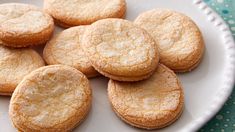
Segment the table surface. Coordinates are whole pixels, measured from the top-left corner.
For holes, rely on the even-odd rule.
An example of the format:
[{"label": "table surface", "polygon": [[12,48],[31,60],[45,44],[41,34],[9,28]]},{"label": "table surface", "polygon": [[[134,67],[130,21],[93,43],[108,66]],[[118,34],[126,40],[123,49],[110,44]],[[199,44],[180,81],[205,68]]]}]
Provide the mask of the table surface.
[{"label": "table surface", "polygon": [[[201,132],[235,132],[235,86],[233,92],[231,95],[228,100],[224,105],[222,109],[217,113],[215,117],[214,117],[204,126],[198,131]],[[221,16],[227,23],[229,25],[235,39],[235,0],[204,0],[207,4],[219,14],[221,15]]]}]

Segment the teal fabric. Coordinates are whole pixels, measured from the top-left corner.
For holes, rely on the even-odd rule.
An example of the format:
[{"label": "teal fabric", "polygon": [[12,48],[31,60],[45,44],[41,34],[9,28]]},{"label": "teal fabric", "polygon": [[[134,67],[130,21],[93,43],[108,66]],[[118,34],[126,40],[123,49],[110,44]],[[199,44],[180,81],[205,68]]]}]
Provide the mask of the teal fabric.
[{"label": "teal fabric", "polygon": [[[198,131],[201,132],[235,132],[235,87],[231,96],[230,96],[228,100],[224,105],[222,109],[218,112],[216,116],[212,119],[204,126]],[[235,0],[204,0],[207,4],[219,14],[220,14],[223,19],[227,22],[233,34],[233,35],[235,39]]]}]

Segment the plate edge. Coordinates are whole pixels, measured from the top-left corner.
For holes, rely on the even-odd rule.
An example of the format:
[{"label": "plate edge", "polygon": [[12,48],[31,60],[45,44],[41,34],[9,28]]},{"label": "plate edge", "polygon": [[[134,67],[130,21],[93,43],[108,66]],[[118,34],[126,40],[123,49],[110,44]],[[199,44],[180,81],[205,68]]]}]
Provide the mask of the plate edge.
[{"label": "plate edge", "polygon": [[198,130],[218,112],[222,107],[227,100],[231,93],[232,93],[235,81],[235,43],[231,32],[228,26],[222,18],[213,10],[202,0],[193,0],[193,5],[194,5],[205,15],[206,15],[208,20],[218,29],[222,32],[223,36],[223,44],[225,45],[226,49],[226,61],[225,74],[223,78],[223,85],[221,88],[221,92],[216,94],[216,96],[213,100],[212,103],[206,111],[198,118],[181,130],[179,131],[186,132],[193,132]]}]

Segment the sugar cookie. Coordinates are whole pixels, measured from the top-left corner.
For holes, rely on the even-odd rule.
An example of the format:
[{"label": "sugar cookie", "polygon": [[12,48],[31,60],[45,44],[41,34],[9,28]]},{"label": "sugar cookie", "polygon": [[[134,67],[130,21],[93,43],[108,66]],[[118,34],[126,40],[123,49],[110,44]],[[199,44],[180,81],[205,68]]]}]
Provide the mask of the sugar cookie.
[{"label": "sugar cookie", "polygon": [[177,72],[183,72],[190,71],[196,67],[199,63],[202,57],[204,50],[204,44],[202,36],[200,31],[196,24],[188,17],[180,13],[166,9],[154,9],[140,14],[136,19],[134,23],[145,29],[151,34],[157,43],[159,48],[160,56],[160,62],[164,64],[171,69]]},{"label": "sugar cookie", "polygon": [[6,4],[1,4],[0,7],[0,38],[3,42],[2,44],[13,47],[25,47],[31,45],[43,44],[44,43],[50,38],[54,29],[54,23],[52,17],[45,13],[36,7],[32,5],[16,3],[8,3]]},{"label": "sugar cookie", "polygon": [[53,65],[40,68],[32,72],[24,78],[21,82],[17,87],[13,94],[10,102],[9,113],[11,119],[15,127],[20,131],[32,132],[34,131],[57,132],[61,132],[70,131],[80,123],[85,117],[89,111],[91,103],[91,91],[88,79],[80,72],[74,68],[68,66],[60,65]]},{"label": "sugar cookie", "polygon": [[150,76],[153,72],[157,66],[159,59],[157,46],[153,38],[144,30],[136,26],[132,23],[126,20],[110,18],[111,19],[106,19],[100,20],[96,22],[89,26],[84,35],[83,40],[82,47],[86,52],[87,56],[88,56],[93,67],[99,72],[105,76],[115,80],[124,81],[136,81],[144,79]]},{"label": "sugar cookie", "polygon": [[46,45],[43,52],[43,55],[46,62],[51,65],[56,64],[62,64],[71,66],[77,69],[83,73],[88,77],[93,77],[98,75],[98,73],[91,65],[88,58],[85,54],[80,45],[82,42],[81,40],[86,28],[86,26],[80,26],[76,27],[73,27],[65,30],[50,40]]},{"label": "sugar cookie", "polygon": [[15,88],[18,84],[23,78],[24,76],[28,74],[32,71],[42,66],[44,66],[44,62],[43,60],[37,52],[31,49],[14,49],[8,48],[4,46],[0,45],[0,57],[1,55],[0,62],[0,95],[11,95]]},{"label": "sugar cookie", "polygon": [[155,73],[148,79],[143,81],[135,82],[121,82],[110,80],[108,86],[108,96],[111,103],[113,109],[120,118],[129,124],[136,127],[147,129],[155,129],[164,127],[169,125],[179,118],[181,114],[183,109],[184,99],[183,91],[180,82],[174,72],[165,66],[160,63]]},{"label": "sugar cookie", "polygon": [[100,19],[109,18],[121,18],[125,15],[126,9],[126,4],[125,0],[88,0],[90,1],[84,0],[44,0],[44,10],[50,14],[55,20],[58,24],[64,27],[68,27],[80,25],[87,25],[92,23]]}]

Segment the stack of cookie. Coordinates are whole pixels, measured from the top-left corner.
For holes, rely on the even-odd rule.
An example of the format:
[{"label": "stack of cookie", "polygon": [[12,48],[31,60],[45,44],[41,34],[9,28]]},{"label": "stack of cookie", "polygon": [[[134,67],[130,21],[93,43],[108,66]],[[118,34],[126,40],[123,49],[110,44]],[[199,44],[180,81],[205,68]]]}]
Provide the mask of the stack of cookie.
[{"label": "stack of cookie", "polygon": [[[147,129],[155,129],[164,127],[169,125],[179,118],[183,110],[184,100],[183,89],[179,80],[174,72],[185,72],[190,71],[198,65],[202,57],[204,49],[203,39],[199,29],[193,21],[188,17],[180,13],[166,9],[154,9],[143,13],[138,16],[134,22],[122,19],[126,11],[126,4],[124,0],[92,0],[88,1],[82,0],[44,0],[44,11],[43,11],[32,5],[14,3],[0,5],[0,15],[1,19],[0,28],[0,53],[2,56],[0,60],[0,78],[0,95],[12,95],[9,110],[10,117],[15,127],[20,131],[70,131],[83,121],[88,113],[91,106],[91,100],[92,96],[88,78],[95,77],[101,75],[110,78],[108,85],[108,95],[111,106],[116,114],[125,122],[135,127]],[[35,50],[26,47],[46,43],[43,53],[43,60]],[[54,22],[60,26],[68,28],[51,38],[54,28]],[[45,66],[44,61],[50,66]]]}]

